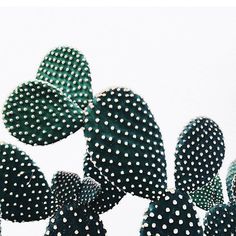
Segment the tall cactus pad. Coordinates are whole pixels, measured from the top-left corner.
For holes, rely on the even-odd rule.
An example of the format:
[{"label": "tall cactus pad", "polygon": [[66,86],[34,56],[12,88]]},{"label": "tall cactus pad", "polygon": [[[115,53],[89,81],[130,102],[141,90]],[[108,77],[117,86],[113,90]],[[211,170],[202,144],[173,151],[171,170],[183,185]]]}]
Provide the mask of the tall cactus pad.
[{"label": "tall cactus pad", "polygon": [[211,208],[215,205],[217,205],[224,202],[223,193],[222,183],[220,178],[218,174],[217,176],[213,178],[210,182],[194,192],[190,193],[189,194],[196,205],[204,210],[208,211]]},{"label": "tall cactus pad", "polygon": [[233,181],[234,177],[236,174],[236,161],[233,161],[230,165],[228,169],[226,180],[227,191],[228,195],[230,201],[234,201],[235,200],[235,196],[233,194]]},{"label": "tall cactus pad", "polygon": [[33,221],[38,220],[45,219],[53,213],[54,209],[53,198],[49,187],[42,173],[39,169],[33,162],[26,154],[15,147],[9,144],[0,144],[0,200],[1,204],[2,218],[7,220],[19,222],[28,221]]},{"label": "tall cactus pad", "polygon": [[10,96],[5,104],[3,113],[4,123],[13,136],[25,143],[33,145],[44,145],[53,143],[64,138],[78,130],[81,126],[83,121],[83,114],[81,109],[56,88],[45,82],[37,81],[33,81],[31,82],[25,83],[18,87]]},{"label": "tall cactus pad", "polygon": [[62,90],[63,93],[76,103],[83,109],[88,105],[88,103],[92,98],[91,79],[90,74],[90,70],[87,62],[83,54],[76,50],[72,48],[66,47],[60,47],[51,51],[44,59],[40,65],[37,75],[37,79],[45,81],[50,83]]},{"label": "tall cactus pad", "polygon": [[85,134],[87,141],[88,151],[96,167],[115,185],[124,191],[139,196],[150,199],[154,199],[166,189],[166,164],[162,139],[160,131],[147,105],[141,97],[135,94],[130,90],[122,88],[115,88],[104,92],[94,99],[92,104],[86,109],[85,128]]},{"label": "tall cactus pad", "polygon": [[176,149],[175,158],[175,174],[176,188],[185,191],[191,192],[196,190],[200,188],[209,182],[218,172],[222,164],[225,152],[225,148],[224,144],[223,135],[221,131],[216,123],[210,119],[202,117],[193,120],[188,124],[180,135]]},{"label": "tall cactus pad", "polygon": [[195,236],[199,235],[203,236],[203,231],[200,225],[199,220],[196,215],[197,214],[191,201],[187,194],[177,190],[174,192],[168,192],[157,201],[155,202],[151,202],[147,211],[144,216],[144,218],[140,232],[140,236],[150,236],[159,235],[163,236],[166,235],[170,236],[177,235],[181,236],[188,235]]},{"label": "tall cactus pad", "polygon": [[84,207],[86,206],[81,205],[79,206],[67,205],[57,211],[51,219],[46,231],[45,236],[70,236],[74,235],[85,236],[102,236],[106,235],[106,231],[103,226],[103,224],[98,215],[89,208]]},{"label": "tall cactus pad", "polygon": [[125,193],[116,187],[107,180],[94,165],[90,159],[90,155],[86,154],[84,162],[84,176],[86,177],[90,177],[92,178],[101,184],[101,192],[100,194],[90,205],[92,209],[100,214],[101,214],[111,209],[116,205],[118,204],[125,194]]},{"label": "tall cactus pad", "polygon": [[213,236],[211,235],[218,236],[231,236],[236,235],[236,207],[235,203],[232,203],[228,204],[222,204],[218,205],[213,208],[212,207],[208,213],[207,213],[205,218],[204,221],[204,225],[205,227],[204,232],[206,236]]}]

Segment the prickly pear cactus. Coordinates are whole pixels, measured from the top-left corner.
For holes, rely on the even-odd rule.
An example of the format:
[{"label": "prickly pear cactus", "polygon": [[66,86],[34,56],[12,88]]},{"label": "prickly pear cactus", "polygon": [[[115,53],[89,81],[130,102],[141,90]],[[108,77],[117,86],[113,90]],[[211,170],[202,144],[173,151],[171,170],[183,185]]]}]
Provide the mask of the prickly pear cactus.
[{"label": "prickly pear cactus", "polygon": [[157,196],[163,193],[166,188],[166,164],[162,138],[159,128],[154,119],[153,116],[144,100],[138,95],[133,93],[131,90],[122,88],[115,88],[103,92],[94,99],[92,104],[87,107],[86,112],[84,131],[87,142],[88,151],[91,158],[95,165],[108,180],[113,184],[124,191],[139,196],[150,199],[157,199]]},{"label": "prickly pear cactus", "polygon": [[30,158],[22,151],[10,144],[1,143],[0,146],[0,195],[2,219],[19,222],[28,221],[34,221],[48,218],[54,211],[54,200],[50,189],[45,179],[43,174]]},{"label": "prickly pear cactus", "polygon": [[230,201],[234,201],[236,195],[233,194],[233,181],[234,177],[236,174],[236,161],[233,161],[230,165],[228,169],[226,180],[226,184],[228,196]]},{"label": "prickly pear cactus", "polygon": [[158,201],[151,202],[147,211],[145,214],[140,232],[140,236],[146,236],[163,235],[170,236],[177,235],[181,236],[186,235],[192,235],[196,236],[199,235],[203,236],[203,231],[196,214],[196,211],[188,195],[178,190],[170,192],[166,192]]},{"label": "prickly pear cactus", "polygon": [[72,235],[91,236],[106,235],[106,231],[103,226],[103,224],[99,217],[98,213],[93,210],[90,206],[90,203],[93,202],[100,193],[102,187],[98,183],[91,178],[85,178],[82,182],[77,174],[60,171],[54,177],[52,183],[52,191],[55,197],[60,203],[59,207],[51,219],[50,218],[49,224],[46,230],[45,236],[67,236]]},{"label": "prickly pear cactus", "polygon": [[101,184],[101,192],[99,196],[92,202],[91,203],[91,208],[95,211],[101,214],[111,209],[116,205],[118,204],[125,194],[125,193],[109,182],[100,172],[94,165],[90,159],[90,157],[88,153],[87,153],[85,157],[84,164],[84,176],[86,177],[90,177],[92,178]]},{"label": "prickly pear cactus", "polygon": [[28,144],[35,145],[46,145],[55,142],[64,138],[78,130],[83,125],[83,113],[80,107],[62,93],[61,91],[47,83],[35,80],[21,85],[10,95],[4,107],[3,114],[4,122],[10,133],[21,141]]},{"label": "prickly pear cactus", "polygon": [[185,191],[190,192],[195,191],[210,182],[213,177],[217,174],[222,164],[225,152],[225,149],[223,135],[217,124],[212,120],[204,117],[200,117],[193,120],[188,124],[180,135],[176,149],[175,158],[175,176],[176,188]]},{"label": "prickly pear cactus", "polygon": [[211,235],[218,236],[225,236],[236,235],[236,207],[235,203],[230,203],[228,204],[220,204],[210,209],[209,211],[206,215],[204,221],[204,227],[205,225],[204,234],[207,236],[213,236]]},{"label": "prickly pear cactus", "polygon": [[213,178],[210,182],[194,192],[190,192],[189,194],[196,205],[202,209],[207,211],[215,205],[219,204],[224,202],[223,193],[222,183],[220,178],[218,174],[217,176]]},{"label": "prickly pear cactus", "polygon": [[84,109],[92,98],[91,79],[89,66],[83,54],[77,50],[69,47],[59,47],[49,52],[45,57],[40,65],[36,78],[39,80],[46,81],[60,89],[64,94],[74,102],[77,103],[80,108]]}]

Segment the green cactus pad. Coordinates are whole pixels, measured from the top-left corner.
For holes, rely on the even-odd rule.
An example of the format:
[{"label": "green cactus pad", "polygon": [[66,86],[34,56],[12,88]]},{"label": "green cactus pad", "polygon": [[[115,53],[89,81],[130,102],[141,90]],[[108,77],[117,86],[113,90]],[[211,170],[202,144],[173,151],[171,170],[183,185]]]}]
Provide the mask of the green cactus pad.
[{"label": "green cactus pad", "polygon": [[10,96],[5,104],[3,114],[5,126],[7,127],[11,134],[23,142],[32,145],[46,145],[60,140],[75,132],[82,126],[83,120],[83,113],[81,109],[56,88],[45,82],[37,81],[33,81],[31,82],[25,83],[18,87]]},{"label": "green cactus pad", "polygon": [[49,224],[46,231],[45,236],[72,236],[76,235],[87,236],[102,236],[106,235],[106,230],[104,229],[102,221],[99,218],[98,214],[94,213],[91,209],[86,207],[83,205],[77,206],[71,205],[67,205],[62,208],[58,210],[50,220]]},{"label": "green cactus pad", "polygon": [[195,191],[211,181],[211,180],[218,172],[222,164],[225,152],[225,148],[224,144],[223,135],[221,131],[216,123],[210,119],[202,117],[193,120],[188,124],[180,135],[176,149],[175,158],[175,176],[176,188],[184,191],[191,192]]},{"label": "green cactus pad", "polygon": [[217,205],[224,202],[223,194],[222,183],[220,178],[219,175],[217,175],[207,184],[202,187],[194,192],[189,193],[194,203],[199,207],[207,211],[215,205]]},{"label": "green cactus pad", "polygon": [[204,220],[204,224],[205,228],[204,231],[204,235],[209,236],[207,235],[212,236],[212,235],[217,236],[231,236],[236,235],[236,207],[235,203],[232,203],[228,204],[220,204],[210,209],[210,210],[206,215]]},{"label": "green cactus pad", "polygon": [[166,192],[159,200],[155,202],[151,202],[147,211],[145,214],[140,232],[140,236],[155,236],[153,235],[170,236],[178,235],[181,236],[190,235],[192,236],[203,235],[203,231],[198,219],[196,211],[188,195],[178,190],[172,192]]},{"label": "green cactus pad", "polygon": [[0,200],[1,204],[2,218],[8,220],[17,222],[32,221],[44,219],[51,216],[54,210],[54,202],[52,194],[50,189],[45,179],[43,174],[30,158],[22,151],[21,151],[16,147],[9,144],[5,144],[1,143],[0,146]]},{"label": "green cactus pad", "polygon": [[88,105],[88,103],[92,98],[91,79],[90,74],[90,70],[87,62],[83,54],[76,50],[72,48],[66,47],[59,47],[49,52],[49,54],[45,57],[40,65],[37,75],[37,79],[42,80],[48,82],[52,84],[61,90],[67,96],[76,103],[83,109]]},{"label": "green cactus pad", "polygon": [[233,181],[234,177],[236,174],[236,161],[233,161],[230,165],[228,169],[226,180],[226,183],[227,191],[229,199],[231,202],[235,200],[235,198],[236,194],[234,197],[233,190]]},{"label": "green cactus pad", "polygon": [[92,178],[101,184],[101,192],[99,196],[92,202],[91,201],[90,207],[95,211],[101,214],[111,209],[116,205],[118,204],[125,194],[125,193],[116,187],[107,180],[94,165],[90,159],[90,155],[86,154],[84,162],[84,176],[86,177],[90,177]]},{"label": "green cactus pad", "polygon": [[141,97],[133,93],[131,90],[122,88],[114,88],[102,93],[94,99],[92,104],[87,107],[85,122],[85,136],[87,140],[88,151],[91,158],[95,165],[103,175],[107,177],[109,181],[124,191],[139,196],[150,199],[156,199],[166,188],[166,164],[162,139],[160,131],[147,105]]}]

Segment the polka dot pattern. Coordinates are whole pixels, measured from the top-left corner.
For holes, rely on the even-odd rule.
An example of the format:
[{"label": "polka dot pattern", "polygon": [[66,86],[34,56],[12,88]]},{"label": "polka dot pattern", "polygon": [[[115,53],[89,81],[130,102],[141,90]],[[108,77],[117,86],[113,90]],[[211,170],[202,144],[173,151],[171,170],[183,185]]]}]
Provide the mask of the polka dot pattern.
[{"label": "polka dot pattern", "polygon": [[200,188],[209,182],[218,172],[222,164],[225,152],[225,148],[224,144],[223,135],[217,124],[212,120],[204,117],[200,117],[193,120],[185,127],[183,131],[180,135],[176,149],[175,158],[175,176],[176,188],[186,192],[194,191]]},{"label": "polka dot pattern", "polygon": [[222,183],[220,178],[218,174],[217,176],[213,178],[210,182],[194,192],[190,193],[189,194],[196,205],[202,209],[207,211],[215,205],[219,204],[224,202],[223,193]]},{"label": "polka dot pattern", "polygon": [[95,165],[103,175],[107,177],[109,181],[124,191],[139,196],[150,199],[156,199],[166,188],[166,164],[162,139],[160,131],[147,105],[143,99],[128,89],[120,88],[115,88],[103,92],[95,98],[91,104],[86,108],[85,128],[84,132],[87,140],[88,151]]},{"label": "polka dot pattern", "polygon": [[49,224],[46,230],[45,236],[77,236],[75,235],[84,236],[102,236],[106,235],[106,230],[104,229],[102,221],[99,218],[98,214],[94,213],[91,209],[86,207],[83,205],[66,205],[57,211],[54,215],[50,220]]},{"label": "polka dot pattern", "polygon": [[204,224],[205,228],[204,231],[204,235],[209,236],[207,235],[212,236],[212,235],[217,236],[231,236],[236,235],[236,207],[235,203],[232,203],[228,204],[220,204],[210,209],[210,210],[206,215],[204,220]]},{"label": "polka dot pattern", "polygon": [[236,202],[236,175],[234,175],[232,186],[232,187],[233,201]]},{"label": "polka dot pattern", "polygon": [[203,235],[203,231],[196,214],[197,214],[193,204],[188,195],[178,190],[170,192],[166,192],[157,202],[151,202],[147,211],[145,214],[140,232],[140,236],[172,236],[176,235],[181,236],[190,235],[192,236]]},{"label": "polka dot pattern", "polygon": [[54,202],[52,194],[50,189],[45,179],[43,174],[30,158],[22,151],[21,151],[16,147],[9,144],[0,143],[0,180],[1,178],[0,187],[0,201],[2,213],[2,218],[6,220],[14,221],[19,222],[33,221],[38,220],[45,219],[51,215],[54,211]]},{"label": "polka dot pattern", "polygon": [[49,52],[49,54],[45,57],[40,65],[37,75],[37,79],[42,80],[48,82],[52,84],[58,88],[67,96],[76,103],[83,109],[88,105],[88,103],[92,98],[91,80],[90,71],[88,64],[83,54],[75,49],[67,47],[59,47]]},{"label": "polka dot pattern", "polygon": [[233,161],[230,165],[228,169],[226,180],[226,183],[227,191],[229,199],[231,202],[235,200],[236,195],[233,194],[233,181],[234,177],[236,174],[236,161]]},{"label": "polka dot pattern", "polygon": [[25,83],[18,87],[9,97],[4,107],[3,116],[5,125],[13,136],[25,143],[33,145],[46,145],[60,140],[77,131],[81,126],[83,122],[83,114],[80,108],[57,89],[46,82],[33,81],[31,82]]},{"label": "polka dot pattern", "polygon": [[89,154],[86,154],[84,162],[84,176],[86,177],[90,177],[92,178],[101,184],[101,192],[100,194],[90,205],[92,209],[100,214],[101,214],[111,209],[116,205],[118,204],[125,194],[125,193],[112,184],[111,183],[111,182],[106,179],[94,165],[90,159],[90,158]]}]

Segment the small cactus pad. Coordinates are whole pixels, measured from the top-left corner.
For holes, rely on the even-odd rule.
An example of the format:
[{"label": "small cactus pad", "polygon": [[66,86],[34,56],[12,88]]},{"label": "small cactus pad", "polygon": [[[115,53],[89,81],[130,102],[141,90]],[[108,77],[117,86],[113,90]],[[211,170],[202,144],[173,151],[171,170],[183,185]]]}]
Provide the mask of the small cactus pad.
[{"label": "small cactus pad", "polygon": [[204,231],[204,235],[209,236],[207,235],[212,236],[212,235],[217,236],[232,236],[236,235],[236,207],[235,203],[232,203],[228,204],[220,204],[210,209],[207,213],[204,220],[204,224],[205,228]]},{"label": "small cactus pad", "polygon": [[196,205],[204,210],[208,211],[211,208],[215,205],[219,204],[224,202],[223,194],[222,183],[220,178],[219,175],[217,175],[207,184],[202,187],[194,192],[190,193],[189,194]]},{"label": "small cactus pad", "polygon": [[209,182],[218,172],[221,166],[224,157],[225,149],[223,135],[217,124],[213,121],[207,118],[201,117],[193,120],[188,124],[180,135],[176,149],[175,158],[175,176],[176,188],[184,191],[191,192],[196,190],[200,188]]},{"label": "small cactus pad", "polygon": [[140,232],[140,236],[152,236],[156,235],[165,236],[172,236],[177,235],[181,236],[190,235],[192,236],[203,235],[203,231],[198,219],[197,214],[191,201],[188,195],[178,190],[174,192],[168,192],[163,196],[161,196],[159,200],[155,202],[151,202],[147,211],[144,216],[144,218]]},{"label": "small cactus pad", "polygon": [[78,130],[81,126],[83,121],[83,114],[81,109],[74,103],[57,89],[46,82],[36,81],[25,83],[18,87],[10,96],[5,104],[3,114],[5,126],[7,127],[11,134],[23,142],[32,145],[44,145],[53,143],[64,138]]},{"label": "small cactus pad", "polygon": [[52,218],[51,218],[45,234],[45,236],[72,236],[76,235],[83,236],[102,236],[106,235],[106,230],[104,229],[102,221],[99,218],[98,214],[94,213],[91,209],[84,206],[84,205],[77,206],[70,205],[66,205],[57,211]]},{"label": "small cactus pad", "polygon": [[232,186],[234,177],[236,174],[236,161],[233,161],[230,165],[228,169],[226,180],[227,191],[228,195],[230,201],[234,201],[235,200],[235,196],[233,194],[233,184]]},{"label": "small cactus pad", "polygon": [[53,212],[54,203],[51,191],[42,173],[36,165],[33,162],[26,154],[15,147],[9,144],[5,144],[1,143],[0,146],[0,200],[1,204],[2,218],[7,220],[19,222],[28,221],[33,221],[38,220],[45,219],[50,216]]},{"label": "small cactus pad", "polygon": [[109,182],[99,171],[94,165],[90,159],[90,155],[86,154],[84,164],[84,176],[86,177],[90,177],[94,179],[101,184],[101,192],[99,196],[90,204],[90,207],[95,211],[101,214],[111,209],[116,205],[118,204],[125,194],[125,193]]},{"label": "small cactus pad", "polygon": [[63,206],[65,204],[74,203],[72,202],[78,201],[80,193],[82,189],[82,184],[80,178],[77,174],[68,172],[60,171],[58,171],[54,176],[52,181],[52,185],[51,189],[55,199],[56,199],[59,206]]},{"label": "small cactus pad", "polygon": [[101,173],[107,177],[114,185],[126,192],[149,199],[154,199],[166,189],[166,164],[162,139],[160,131],[147,105],[141,97],[133,93],[131,90],[122,88],[115,88],[104,92],[94,99],[92,104],[87,107],[85,122],[85,134],[87,141],[88,150],[92,160]]},{"label": "small cactus pad", "polygon": [[87,62],[83,54],[76,50],[72,48],[66,47],[59,47],[49,52],[49,54],[45,57],[40,65],[37,75],[37,79],[42,80],[48,82],[52,84],[61,90],[67,96],[76,103],[83,109],[88,105],[88,103],[92,98],[91,79],[90,74],[90,70]]},{"label": "small cactus pad", "polygon": [[233,201],[232,202],[234,201],[235,203],[236,201],[236,174],[233,179],[232,188]]}]

